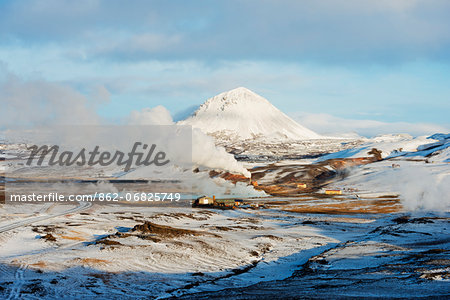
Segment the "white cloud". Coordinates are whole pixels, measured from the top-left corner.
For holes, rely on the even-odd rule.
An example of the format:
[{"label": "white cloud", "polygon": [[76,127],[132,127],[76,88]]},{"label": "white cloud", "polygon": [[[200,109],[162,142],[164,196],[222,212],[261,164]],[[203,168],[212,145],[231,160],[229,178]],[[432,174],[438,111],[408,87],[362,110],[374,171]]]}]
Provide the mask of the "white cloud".
[{"label": "white cloud", "polygon": [[[302,1],[289,0],[269,1],[189,1],[189,5],[182,1],[175,5],[168,1],[138,1],[131,6],[108,0],[82,1],[31,0],[26,2],[16,1],[5,1],[0,10],[0,35],[5,41],[14,43],[19,40],[48,44],[58,43],[67,50],[84,45],[87,57],[98,54],[102,59],[124,60],[173,59],[206,59],[210,60],[259,58],[335,62],[386,62],[415,60],[419,58],[448,59],[448,31],[449,19],[446,13],[450,7],[449,0],[388,0],[368,1],[352,0]],[[65,24],[60,27],[53,24]]]},{"label": "white cloud", "polygon": [[109,96],[105,89],[98,87],[94,89],[92,94],[87,96],[66,85],[46,81],[41,79],[33,80],[23,80],[12,74],[4,71],[0,79],[0,127],[10,128],[15,127],[28,126],[69,125],[92,125],[100,123],[100,119],[95,110],[95,105],[109,100]]},{"label": "white cloud", "polygon": [[291,116],[292,117],[301,124],[321,134],[337,135],[351,133],[356,133],[363,136],[374,136],[379,134],[398,133],[408,133],[414,135],[425,135],[440,132],[450,132],[449,128],[434,124],[424,123],[392,122],[384,122],[373,120],[368,120],[346,119],[323,113],[318,114],[296,113],[292,113]]}]

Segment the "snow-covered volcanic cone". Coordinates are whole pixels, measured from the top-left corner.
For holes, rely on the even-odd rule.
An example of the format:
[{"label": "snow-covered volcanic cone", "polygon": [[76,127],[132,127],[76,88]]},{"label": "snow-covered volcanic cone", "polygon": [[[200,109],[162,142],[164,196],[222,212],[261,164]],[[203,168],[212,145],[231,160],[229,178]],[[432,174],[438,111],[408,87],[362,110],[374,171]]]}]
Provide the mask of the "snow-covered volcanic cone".
[{"label": "snow-covered volcanic cone", "polygon": [[270,103],[269,101],[255,93],[243,87],[239,87],[211,98],[201,105],[195,113],[185,120],[178,122],[182,125],[190,125],[196,128],[200,128],[204,132],[219,138],[228,138],[242,140],[253,138],[259,138],[285,140],[300,140],[321,138],[321,136],[297,123]]}]

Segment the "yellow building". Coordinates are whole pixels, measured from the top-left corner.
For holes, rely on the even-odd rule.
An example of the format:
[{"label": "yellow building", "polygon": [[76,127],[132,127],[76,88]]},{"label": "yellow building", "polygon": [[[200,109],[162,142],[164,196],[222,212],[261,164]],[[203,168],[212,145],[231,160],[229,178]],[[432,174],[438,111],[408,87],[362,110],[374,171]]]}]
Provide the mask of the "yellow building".
[{"label": "yellow building", "polygon": [[332,195],[341,195],[342,193],[342,191],[340,190],[325,190],[325,194]]},{"label": "yellow building", "polygon": [[208,196],[204,196],[197,199],[198,206],[199,205],[210,205],[214,204],[214,202],[213,198],[207,197]]}]

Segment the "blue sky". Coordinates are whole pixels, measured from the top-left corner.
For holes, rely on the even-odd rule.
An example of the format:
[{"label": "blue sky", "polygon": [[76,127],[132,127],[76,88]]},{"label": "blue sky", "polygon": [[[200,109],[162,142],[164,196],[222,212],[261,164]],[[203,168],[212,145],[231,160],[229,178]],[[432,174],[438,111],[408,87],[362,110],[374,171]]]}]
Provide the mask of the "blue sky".
[{"label": "blue sky", "polygon": [[11,126],[17,122],[46,123],[49,116],[53,120],[106,119],[114,123],[123,120],[133,111],[162,104],[176,117],[216,94],[242,85],[264,96],[276,106],[303,124],[322,133],[355,131],[364,135],[392,132],[408,132],[416,135],[450,130],[450,2],[434,0],[322,1],[113,1],[20,0],[16,1],[0,1],[0,102],[5,109],[0,114],[4,126]]}]

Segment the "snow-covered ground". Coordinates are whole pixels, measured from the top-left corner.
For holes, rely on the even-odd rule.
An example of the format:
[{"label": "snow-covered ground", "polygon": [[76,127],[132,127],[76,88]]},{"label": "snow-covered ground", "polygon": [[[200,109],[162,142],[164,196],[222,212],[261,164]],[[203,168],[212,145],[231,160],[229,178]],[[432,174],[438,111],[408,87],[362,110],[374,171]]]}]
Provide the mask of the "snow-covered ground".
[{"label": "snow-covered ground", "polygon": [[[369,139],[365,139],[364,143],[356,147],[325,155],[319,158],[318,161],[322,161],[335,158],[352,158],[369,156],[368,152],[372,149],[375,148],[380,151],[383,158],[391,158],[403,156],[406,157],[421,157],[425,158],[430,157],[430,161],[436,161],[449,162],[448,157],[448,152],[447,148],[450,147],[450,135],[446,134],[437,134],[430,136],[423,136],[415,137],[405,134],[392,134],[388,135],[382,135]],[[434,158],[433,156],[438,156]]]},{"label": "snow-covered ground", "polygon": [[[449,243],[447,229],[449,214],[403,215],[326,215],[300,214],[271,209],[251,210],[160,209],[154,207],[106,206],[94,205],[75,212],[65,205],[27,205],[20,207],[2,206],[2,226],[36,215],[48,217],[0,233],[0,293],[3,297],[30,296],[51,298],[87,296],[104,298],[117,297],[165,297],[221,291],[218,295],[225,295],[235,290],[245,293],[255,293],[257,285],[269,295],[274,290],[291,295],[302,295],[319,285],[326,295],[362,295],[355,286],[336,292],[336,286],[368,281],[371,295],[389,295],[386,289],[394,285],[397,291],[407,292],[404,296],[414,295],[414,289],[424,286],[423,295],[448,295],[448,259]],[[133,231],[133,227],[145,222],[170,227],[169,231]]]},{"label": "snow-covered ground", "polygon": [[[51,210],[58,209],[57,205],[43,209],[40,205],[29,205],[24,210],[33,211],[48,218],[0,233],[1,247],[2,280],[0,284],[6,297],[20,284],[14,279],[19,269],[24,271],[22,286],[29,289],[29,284],[34,282],[46,296],[55,297],[66,294],[77,285],[71,292],[95,295],[96,291],[107,294],[166,296],[192,291],[188,288],[184,292],[182,287],[197,281],[206,281],[202,286],[191,290],[214,290],[219,287],[242,286],[261,281],[260,276],[264,276],[265,280],[283,279],[292,273],[297,262],[296,258],[291,256],[301,251],[323,246],[337,241],[308,226],[290,226],[290,221],[277,218],[260,217],[257,211],[219,211],[180,209],[163,209],[122,206],[102,206],[86,207],[81,214],[70,211],[65,215],[54,214]],[[125,237],[117,236],[116,232],[124,232],[145,221],[191,231],[185,234],[171,236],[154,234],[148,236],[136,235]],[[14,215],[8,205],[2,208],[2,215]],[[2,221],[2,228],[11,221]],[[253,273],[239,276],[240,272]],[[109,245],[101,241],[113,241]],[[149,283],[140,286],[145,279]],[[134,290],[139,285],[141,290]]]},{"label": "snow-covered ground", "polygon": [[[357,141],[330,143],[348,148],[320,158],[299,159],[295,165],[291,160],[275,162],[244,162],[244,166],[252,171],[252,167],[270,167],[264,180],[275,181],[288,169],[292,174],[306,172],[314,165],[327,171],[326,159],[343,159],[370,156],[367,152],[374,148],[380,150],[383,160],[344,169],[340,176],[330,177],[324,189],[342,189],[343,195],[327,196],[320,191],[288,198],[265,197],[247,200],[264,205],[259,209],[246,208],[234,210],[194,209],[187,206],[165,207],[134,205],[64,204],[44,203],[40,204],[0,205],[0,296],[5,299],[42,297],[51,299],[62,298],[163,298],[176,296],[202,298],[216,297],[275,298],[280,296],[329,298],[350,297],[450,297],[450,242],[448,228],[450,217],[450,168],[448,163],[449,135],[413,138],[405,135],[390,135]],[[254,196],[258,194],[249,184],[234,185],[221,179],[209,180],[207,167],[189,176],[210,193]],[[21,156],[21,148],[4,147],[2,166]],[[324,138],[319,144],[329,146]],[[40,175],[50,175],[41,169]]]},{"label": "snow-covered ground", "polygon": [[444,215],[400,215],[373,216],[360,223],[344,222],[327,218],[309,220],[302,222],[321,229],[323,233],[336,237],[340,242],[321,249],[320,254],[312,254],[308,259],[302,260],[294,273],[284,280],[272,281],[265,281],[243,288],[230,287],[219,292],[204,292],[195,294],[195,299],[206,299],[210,297],[255,299],[262,298],[276,298],[280,297],[318,299],[375,298],[379,299],[394,298],[408,299],[423,298],[448,298],[450,294],[450,279],[448,225],[448,214]]},{"label": "snow-covered ground", "polygon": [[[266,206],[258,209],[221,210],[129,205],[43,204],[4,205],[0,207],[0,294],[3,298],[42,297],[53,299],[64,297],[126,298],[137,297],[164,298],[173,296],[203,298],[215,297],[274,298],[278,296],[327,298],[334,297],[450,297],[450,243],[448,225],[450,219],[448,191],[450,170],[447,161],[438,157],[446,153],[447,137],[437,136],[430,139],[392,136],[373,139],[352,152],[346,151],[335,154],[335,158],[361,157],[373,147],[382,146],[384,160],[350,168],[330,182],[326,187],[344,190],[343,195],[325,196],[315,193],[286,198],[267,197],[248,200]],[[269,165],[275,170],[267,176],[276,178],[278,167],[295,168],[290,160]],[[316,164],[317,159],[299,160],[299,166]],[[265,162],[245,163],[245,167],[266,166]],[[223,181],[216,181],[227,189],[234,188]],[[196,178],[200,181],[204,173],[198,173]],[[211,185],[212,192],[219,191]]]}]

